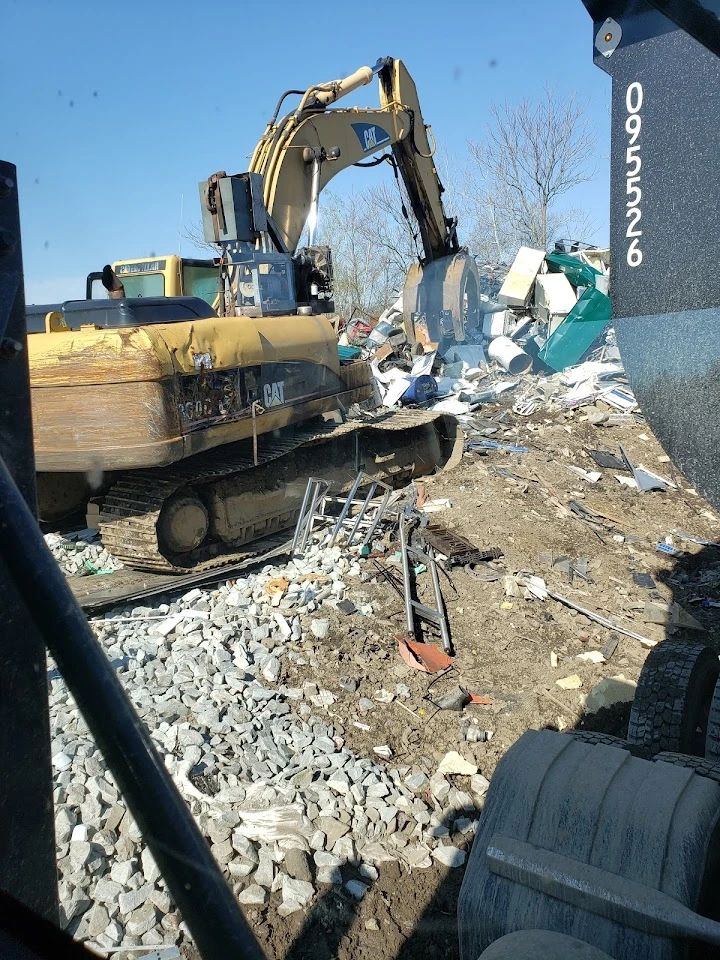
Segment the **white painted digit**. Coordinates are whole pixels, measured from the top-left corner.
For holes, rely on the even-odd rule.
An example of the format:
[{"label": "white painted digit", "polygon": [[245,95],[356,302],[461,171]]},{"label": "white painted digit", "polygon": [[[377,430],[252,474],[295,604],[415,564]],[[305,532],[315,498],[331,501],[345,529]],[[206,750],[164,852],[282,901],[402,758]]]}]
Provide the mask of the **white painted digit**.
[{"label": "white painted digit", "polygon": [[642,236],[642,230],[637,230],[636,228],[642,216],[641,210],[637,207],[626,210],[626,217],[630,218],[631,222],[628,226],[626,232],[626,238]]},{"label": "white painted digit", "polygon": [[636,155],[636,151],[639,151],[640,147],[638,143],[636,145],[628,147],[626,153],[626,163],[629,165],[635,162],[636,166],[634,169],[628,169],[628,176],[634,177],[634,176],[638,175],[642,165],[641,156]]},{"label": "white painted digit", "polygon": [[640,82],[636,81],[629,84],[626,94],[626,103],[628,114],[637,114],[641,109],[643,101],[643,89]]},{"label": "white painted digit", "polygon": [[630,267],[635,267],[641,264],[643,259],[643,252],[638,248],[639,240],[640,239],[636,238],[632,240],[628,249],[627,260]]},{"label": "white painted digit", "polygon": [[642,122],[640,115],[631,115],[626,118],[625,128],[628,133],[631,134],[630,144],[634,145],[640,133]]}]

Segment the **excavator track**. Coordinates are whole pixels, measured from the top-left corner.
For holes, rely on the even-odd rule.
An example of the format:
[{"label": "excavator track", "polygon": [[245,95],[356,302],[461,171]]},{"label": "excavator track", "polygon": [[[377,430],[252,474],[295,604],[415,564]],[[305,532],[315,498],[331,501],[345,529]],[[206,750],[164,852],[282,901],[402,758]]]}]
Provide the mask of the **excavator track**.
[{"label": "excavator track", "polygon": [[[163,548],[159,540],[158,525],[163,508],[173,496],[185,490],[193,491],[245,473],[250,478],[253,472],[305,448],[323,444],[335,451],[340,440],[347,444],[355,434],[355,447],[359,449],[361,435],[384,433],[396,434],[430,425],[441,426],[437,421],[449,421],[445,415],[424,411],[397,411],[369,420],[356,420],[337,425],[315,423],[303,428],[293,428],[279,438],[267,435],[259,437],[256,464],[251,441],[246,441],[195,456],[174,466],[128,473],[113,486],[105,497],[100,518],[100,530],[104,546],[128,567],[160,573],[202,573],[248,557],[253,552],[247,539],[236,549],[217,540],[179,556]],[[264,521],[251,539],[258,539],[291,526],[295,521],[299,504]],[[425,456],[418,448],[414,468],[415,474],[428,472],[438,464],[436,458]],[[447,463],[461,456],[462,443],[458,441],[457,424],[450,418],[457,436],[447,438],[452,447]],[[359,467],[354,463],[347,472],[348,486]],[[323,474],[319,458],[311,471]]]}]

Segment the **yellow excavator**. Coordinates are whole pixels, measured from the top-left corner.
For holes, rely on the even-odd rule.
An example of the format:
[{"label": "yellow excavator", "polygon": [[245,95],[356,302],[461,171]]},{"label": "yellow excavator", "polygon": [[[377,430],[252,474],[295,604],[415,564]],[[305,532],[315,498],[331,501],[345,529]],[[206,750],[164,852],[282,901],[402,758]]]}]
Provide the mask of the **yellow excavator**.
[{"label": "yellow excavator", "polygon": [[[338,171],[384,153],[402,178],[419,228],[424,256],[409,272],[405,293],[406,326],[411,339],[420,323],[431,340],[462,339],[478,325],[478,283],[474,261],[458,244],[455,220],[445,216],[440,182],[414,84],[401,60],[384,59],[341,80],[316,85],[301,93],[298,107],[279,120],[284,94],[253,155],[249,172],[233,176],[218,172],[200,185],[205,237],[219,248],[217,260],[191,262],[202,274],[204,296],[167,297],[168,286],[147,287],[147,279],[184,268],[166,258],[118,263],[102,272],[110,299],[71,301],[46,312],[43,329],[29,338],[34,437],[41,517],[60,517],[93,497],[100,503],[99,523],[104,544],[130,567],[172,572],[227,562],[229,552],[295,522],[307,476],[316,473],[346,488],[358,471],[399,482],[443,464],[457,451],[458,431],[453,419],[424,412],[402,412],[369,421],[346,421],[344,411],[373,392],[366,362],[340,363],[333,311],[331,250],[313,244],[319,194]],[[330,105],[378,76],[381,107],[340,109]],[[217,312],[209,303],[208,269],[214,270]],[[310,245],[297,249],[307,223]]]}]

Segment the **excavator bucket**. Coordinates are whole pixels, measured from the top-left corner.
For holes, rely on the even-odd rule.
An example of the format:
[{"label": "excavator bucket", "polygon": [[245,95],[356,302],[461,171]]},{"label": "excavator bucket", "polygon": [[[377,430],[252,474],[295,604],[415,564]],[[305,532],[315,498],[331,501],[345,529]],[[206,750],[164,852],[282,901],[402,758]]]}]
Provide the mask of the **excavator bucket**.
[{"label": "excavator bucket", "polygon": [[468,253],[460,252],[451,256],[441,258],[425,265],[413,264],[408,272],[403,293],[403,319],[406,333],[410,341],[423,340],[439,342],[453,339],[458,342],[464,342],[476,329],[480,320],[478,271],[474,260]]}]

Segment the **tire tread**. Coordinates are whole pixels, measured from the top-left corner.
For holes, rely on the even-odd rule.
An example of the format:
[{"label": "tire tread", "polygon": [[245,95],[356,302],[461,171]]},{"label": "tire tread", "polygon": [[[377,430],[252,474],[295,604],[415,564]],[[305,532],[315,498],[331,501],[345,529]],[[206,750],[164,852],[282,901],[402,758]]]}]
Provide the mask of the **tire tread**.
[{"label": "tire tread", "polygon": [[703,644],[665,640],[651,650],[641,672],[631,711],[628,729],[628,743],[646,748],[653,755],[661,752],[688,753],[687,716],[697,692],[697,688],[707,675],[714,673],[716,682],[720,673],[720,662],[712,649]]}]

